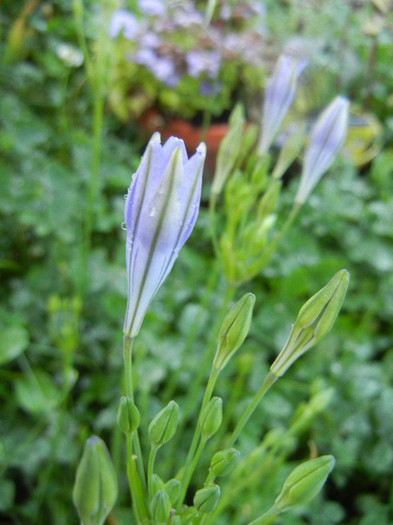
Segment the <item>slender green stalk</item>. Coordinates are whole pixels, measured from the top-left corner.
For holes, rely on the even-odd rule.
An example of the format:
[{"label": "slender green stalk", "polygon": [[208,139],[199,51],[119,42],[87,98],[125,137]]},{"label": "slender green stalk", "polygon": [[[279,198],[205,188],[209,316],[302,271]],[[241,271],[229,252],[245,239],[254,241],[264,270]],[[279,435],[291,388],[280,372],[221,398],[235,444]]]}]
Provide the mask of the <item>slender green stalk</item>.
[{"label": "slender green stalk", "polygon": [[220,371],[214,368],[212,369],[205,392],[198,418],[197,424],[194,433],[193,439],[185,462],[183,474],[181,481],[181,490],[178,502],[178,510],[180,510],[182,504],[187,491],[190,480],[200,455],[204,447],[206,440],[201,439],[201,425],[200,427],[201,416],[203,412],[210,400],[217,379]]},{"label": "slender green stalk", "polygon": [[261,516],[255,520],[249,523],[248,525],[266,525],[272,523],[273,523],[273,521],[277,516],[279,514],[275,508],[276,507],[273,507],[270,509],[265,513]]},{"label": "slender green stalk", "polygon": [[194,411],[195,405],[195,400],[198,399],[198,392],[205,377],[206,370],[213,357],[212,354],[214,346],[216,346],[217,342],[218,333],[224,317],[228,310],[228,306],[234,295],[236,288],[228,285],[226,292],[216,323],[211,333],[211,337],[207,345],[206,351],[203,357],[197,373],[191,384],[185,405],[183,409],[183,417],[185,418]]},{"label": "slender green stalk", "polygon": [[[236,288],[228,287],[216,322],[213,329],[210,331],[211,335],[208,342],[197,373],[191,383],[184,406],[182,408],[182,418],[180,422],[176,433],[173,440],[170,442],[172,454],[168,454],[168,457],[174,456],[173,451],[175,451],[181,437],[189,415],[195,413],[197,409],[197,405],[199,397],[198,394],[203,381],[205,377],[207,368],[211,362],[213,357],[212,355],[214,346],[217,344],[217,337],[220,326],[228,308],[228,305],[233,297]],[[217,267],[217,273],[219,268]]]},{"label": "slender green stalk", "polygon": [[[127,473],[131,495],[133,500],[133,509],[138,523],[142,523],[148,520],[148,512],[141,480],[145,478],[143,470],[143,464],[139,446],[138,453],[134,455],[133,446],[135,442],[138,449],[139,439],[137,431],[127,435]],[[125,336],[123,338],[123,344],[125,371],[126,395],[134,402],[134,396],[132,370],[132,355],[133,339]],[[138,469],[136,463],[138,461]]]},{"label": "slender green stalk", "polygon": [[269,372],[262,384],[260,388],[243,414],[238,422],[238,423],[230,437],[226,446],[229,448],[233,446],[239,435],[250,417],[265,394],[278,378],[278,377],[273,374]]},{"label": "slender green stalk", "polygon": [[92,140],[92,146],[90,174],[87,191],[87,197],[83,220],[83,234],[80,259],[80,266],[78,274],[78,280],[77,287],[79,295],[83,296],[87,280],[88,263],[88,257],[91,245],[91,237],[94,221],[94,208],[97,197],[98,179],[101,156],[102,133],[103,125],[103,116],[104,98],[98,93],[94,91],[94,110],[92,130],[93,135]]},{"label": "slender green stalk", "polygon": [[152,482],[154,470],[154,464],[157,453],[159,447],[155,447],[153,446],[152,445],[149,457],[148,466],[148,485],[149,501],[151,502],[152,499],[154,494],[153,493],[153,487]]},{"label": "slender green stalk", "polygon": [[212,269],[209,272],[209,277],[200,305],[200,309],[191,326],[186,339],[182,353],[179,367],[171,376],[168,382],[162,398],[165,400],[173,399],[179,376],[186,364],[189,357],[189,353],[192,346],[199,331],[204,314],[217,282],[219,274],[219,270],[220,266],[215,259]]},{"label": "slender green stalk", "polygon": [[218,238],[217,234],[216,221],[216,204],[217,196],[215,193],[211,193],[209,204],[210,231],[213,248],[215,256],[219,260],[221,255]]}]

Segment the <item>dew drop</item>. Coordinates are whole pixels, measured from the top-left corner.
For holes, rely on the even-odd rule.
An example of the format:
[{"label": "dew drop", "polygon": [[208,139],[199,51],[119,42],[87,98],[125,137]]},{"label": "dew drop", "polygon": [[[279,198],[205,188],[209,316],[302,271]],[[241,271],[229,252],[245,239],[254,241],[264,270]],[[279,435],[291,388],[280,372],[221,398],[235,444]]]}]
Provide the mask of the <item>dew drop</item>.
[{"label": "dew drop", "polygon": [[152,206],[149,211],[149,215],[150,217],[154,217],[156,212],[156,208],[153,206]]},{"label": "dew drop", "polygon": [[124,194],[124,199],[127,199],[128,195],[128,193]]},{"label": "dew drop", "polygon": [[127,229],[126,222],[122,222],[121,225],[122,230],[127,231]]}]

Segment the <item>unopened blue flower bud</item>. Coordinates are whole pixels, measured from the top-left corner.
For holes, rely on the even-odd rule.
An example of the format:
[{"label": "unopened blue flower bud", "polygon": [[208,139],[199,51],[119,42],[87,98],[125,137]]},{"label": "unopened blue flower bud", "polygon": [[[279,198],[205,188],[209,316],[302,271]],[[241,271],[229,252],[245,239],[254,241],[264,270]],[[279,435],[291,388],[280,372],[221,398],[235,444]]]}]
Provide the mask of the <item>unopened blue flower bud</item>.
[{"label": "unopened blue flower bud", "polygon": [[209,439],[212,435],[216,433],[220,426],[222,421],[222,399],[219,397],[213,397],[209,402],[203,411],[201,417],[201,431],[202,435],[205,440]]},{"label": "unopened blue flower bud", "polygon": [[103,441],[98,436],[93,436],[86,440],[84,450],[77,471],[73,491],[73,500],[83,525],[102,525],[115,503],[117,496],[117,483],[116,474],[108,451]]},{"label": "unopened blue flower bud", "polygon": [[311,500],[316,495],[320,492],[335,464],[334,456],[326,455],[305,462],[294,469],[287,478],[284,483],[281,491],[274,504],[274,508],[281,513],[295,506],[304,504]]},{"label": "unopened blue flower bud", "polygon": [[295,96],[297,79],[306,65],[306,61],[297,59],[283,54],[279,58],[272,75],[267,83],[264,100],[262,122],[262,129],[258,147],[259,154],[266,154],[270,147]]},{"label": "unopened blue flower bud", "polygon": [[219,335],[217,348],[213,363],[213,366],[217,369],[222,370],[241,345],[247,336],[251,323],[253,310],[255,303],[255,295],[251,293],[247,293],[233,306],[226,316],[222,324]]},{"label": "unopened blue flower bud", "polygon": [[159,447],[171,439],[176,431],[178,420],[179,408],[175,401],[170,401],[167,406],[156,415],[149,426],[149,436],[152,447]]},{"label": "unopened blue flower bud", "polygon": [[213,455],[210,466],[210,469],[215,476],[225,476],[231,473],[234,468],[239,460],[240,454],[236,449],[232,448],[219,451]]},{"label": "unopened blue flower bud", "polygon": [[333,325],[344,301],[348,286],[349,280],[349,274],[347,270],[339,270],[325,287],[307,301],[300,310],[289,337],[284,347],[270,368],[271,372],[276,376],[282,376],[292,363],[323,338],[329,332]]},{"label": "unopened blue flower bud", "polygon": [[341,96],[337,96],[323,112],[318,119],[311,133],[308,145],[305,150],[302,174],[297,193],[295,198],[295,202],[300,205],[304,203],[313,189],[319,181],[323,175],[331,166],[344,143],[348,132],[349,106],[349,101]]},{"label": "unopened blue flower bud", "polygon": [[193,503],[198,512],[205,513],[209,513],[213,512],[216,508],[221,495],[220,487],[217,485],[211,485],[197,491],[194,497]]},{"label": "unopened blue flower bud", "polygon": [[124,328],[124,334],[132,338],[137,335],[146,312],[152,299],[172,268],[179,251],[191,233],[197,218],[200,200],[202,174],[206,151],[206,146],[202,143],[192,157],[188,158],[184,143],[181,139],[171,137],[161,146],[159,133],[155,133],[150,140],[127,194],[124,213],[125,225],[127,230],[126,259],[128,286],[128,297]]},{"label": "unopened blue flower bud", "polygon": [[133,401],[128,397],[121,397],[119,406],[117,414],[117,421],[120,428],[125,434],[129,434],[136,430],[139,426],[140,420],[140,415],[139,411]]},{"label": "unopened blue flower bud", "polygon": [[165,524],[168,522],[170,516],[171,504],[169,497],[165,490],[160,490],[154,494],[151,504],[151,510],[155,525]]}]

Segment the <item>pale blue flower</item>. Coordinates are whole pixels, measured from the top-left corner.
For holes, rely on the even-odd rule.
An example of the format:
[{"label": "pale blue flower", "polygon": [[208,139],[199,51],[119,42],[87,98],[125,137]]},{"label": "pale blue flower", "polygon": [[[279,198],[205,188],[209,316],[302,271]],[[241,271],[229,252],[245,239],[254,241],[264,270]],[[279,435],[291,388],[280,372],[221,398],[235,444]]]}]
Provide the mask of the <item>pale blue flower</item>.
[{"label": "pale blue flower", "polygon": [[300,205],[304,203],[311,192],[322,176],[330,167],[334,161],[347,136],[349,113],[349,101],[345,98],[341,96],[337,96],[323,112],[319,117],[311,132],[308,144],[305,151],[301,178],[298,190],[295,198],[295,202]]},{"label": "pale blue flower", "polygon": [[132,13],[124,9],[119,9],[113,13],[110,24],[109,33],[110,38],[115,39],[121,32],[125,38],[132,41],[136,38],[139,30],[139,25],[137,20]]},{"label": "pale blue flower", "polygon": [[160,133],[155,133],[149,142],[127,194],[124,215],[127,232],[126,253],[126,260],[128,287],[128,298],[124,329],[124,334],[129,337],[135,337],[139,331],[143,319],[152,299],[172,268],[179,251],[191,233],[197,218],[200,200],[202,174],[206,151],[205,145],[201,143],[193,157],[188,158],[184,143],[181,139],[171,137],[161,146]]},{"label": "pale blue flower", "polygon": [[201,50],[195,49],[188,52],[186,56],[187,70],[189,75],[195,78],[199,77],[205,72],[210,78],[214,78],[217,76],[220,65],[221,56],[219,52],[215,50]]},{"label": "pale blue flower", "polygon": [[166,6],[164,0],[139,0],[139,7],[140,11],[146,15],[151,16],[162,16],[166,14]]},{"label": "pale blue flower", "polygon": [[258,146],[258,152],[263,155],[267,153],[295,96],[297,79],[306,65],[306,61],[295,58],[285,55],[281,55],[271,76],[266,86],[262,120],[262,130]]}]

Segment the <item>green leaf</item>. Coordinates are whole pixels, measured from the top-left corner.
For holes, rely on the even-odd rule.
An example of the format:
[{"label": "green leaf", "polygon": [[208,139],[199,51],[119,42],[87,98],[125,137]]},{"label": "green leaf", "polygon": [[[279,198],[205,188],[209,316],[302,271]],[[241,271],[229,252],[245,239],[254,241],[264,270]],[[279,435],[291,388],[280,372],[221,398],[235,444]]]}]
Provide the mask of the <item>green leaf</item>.
[{"label": "green leaf", "polygon": [[29,342],[28,332],[23,326],[19,325],[11,325],[1,331],[0,344],[0,365],[4,364],[19,356],[27,347]]},{"label": "green leaf", "polygon": [[24,378],[16,383],[16,392],[19,405],[28,412],[33,413],[45,413],[57,406],[61,399],[61,392],[50,376],[42,371],[38,370],[36,371],[32,371]]}]

